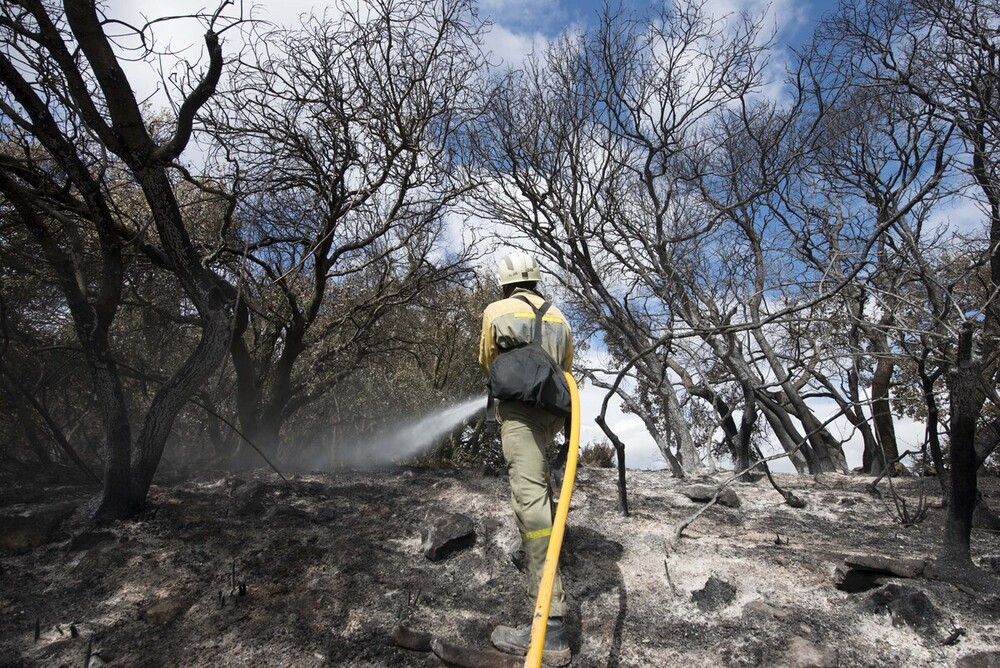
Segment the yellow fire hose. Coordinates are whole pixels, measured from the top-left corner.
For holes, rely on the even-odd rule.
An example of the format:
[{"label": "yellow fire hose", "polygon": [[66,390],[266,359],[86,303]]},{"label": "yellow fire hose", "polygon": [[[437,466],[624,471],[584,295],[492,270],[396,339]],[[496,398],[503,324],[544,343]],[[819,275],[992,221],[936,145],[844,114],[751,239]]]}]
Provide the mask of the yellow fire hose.
[{"label": "yellow fire hose", "polygon": [[545,637],[550,608],[553,587],[570,504],[570,500],[574,484],[579,447],[580,427],[580,407],[578,387],[571,374],[567,372],[565,376],[569,387],[572,403],[572,411],[569,442],[569,450],[557,508],[550,537],[532,623],[530,646],[525,661],[524,668],[537,668],[541,667]]}]

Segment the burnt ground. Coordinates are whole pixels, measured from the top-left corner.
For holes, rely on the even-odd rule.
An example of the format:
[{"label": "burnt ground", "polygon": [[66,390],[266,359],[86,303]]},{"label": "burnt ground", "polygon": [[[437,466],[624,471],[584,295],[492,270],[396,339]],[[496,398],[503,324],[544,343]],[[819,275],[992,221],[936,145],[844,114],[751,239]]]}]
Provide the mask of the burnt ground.
[{"label": "burnt ground", "polygon": [[[0,557],[0,666],[84,666],[89,653],[89,666],[441,666],[436,656],[396,648],[389,635],[398,622],[456,643],[487,649],[494,625],[526,622],[531,608],[524,595],[525,578],[511,558],[519,541],[507,504],[507,480],[470,471],[395,469],[295,475],[287,486],[273,474],[207,475],[155,485],[146,517],[89,531],[85,520],[89,491],[69,486],[44,490],[45,503],[71,502],[77,510],[54,529],[47,543],[17,555]],[[674,526],[700,506],[679,492],[685,484],[661,472],[629,472],[631,517],[618,513],[614,471],[583,468],[578,478],[561,566],[569,601],[573,666],[845,666],[1000,666],[1000,597],[928,578],[899,579],[870,591],[848,593],[835,588],[835,568],[850,554],[927,558],[938,553],[943,516],[933,479],[896,482],[913,505],[923,484],[934,502],[924,522],[904,528],[890,517],[890,504],[866,491],[871,479],[857,476],[778,476],[809,505],[800,511],[786,506],[765,480],[734,486],[741,506],[709,508],[675,543]],[[422,554],[419,532],[428,517],[447,512],[464,513],[475,520],[476,544],[436,563]],[[3,490],[1,516],[38,511],[38,496],[16,486]],[[977,530],[973,537],[974,559],[987,567],[1000,552],[997,535]],[[914,615],[899,607],[886,615],[885,598],[901,591],[924,607]],[[993,479],[985,494],[1000,496]]]}]

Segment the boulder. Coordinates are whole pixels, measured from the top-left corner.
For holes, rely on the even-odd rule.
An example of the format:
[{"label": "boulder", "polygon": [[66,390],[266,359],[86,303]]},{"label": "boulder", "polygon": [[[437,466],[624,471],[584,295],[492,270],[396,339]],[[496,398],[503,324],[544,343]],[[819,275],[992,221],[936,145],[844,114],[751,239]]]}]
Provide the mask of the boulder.
[{"label": "boulder", "polygon": [[737,590],[735,586],[713,575],[709,577],[703,589],[692,592],[692,600],[695,602],[699,609],[705,612],[709,611],[713,611],[726,606],[734,600]]},{"label": "boulder", "polygon": [[873,592],[869,596],[864,608],[877,614],[890,614],[894,626],[901,626],[905,625],[917,630],[933,630],[941,620],[941,614],[923,591],[913,588],[890,583]]},{"label": "boulder", "polygon": [[58,531],[63,521],[76,510],[77,504],[70,502],[63,502],[35,507],[21,514],[10,514],[0,515],[0,552],[13,555],[25,553],[37,547],[56,540],[58,536]]},{"label": "boulder", "polygon": [[786,658],[789,668],[836,668],[838,664],[837,651],[833,648],[823,648],[808,640],[799,636],[792,636],[788,643]]},{"label": "boulder", "polygon": [[[693,501],[700,502],[709,502],[715,495],[718,488],[708,485],[692,485],[678,490],[684,495]],[[719,493],[718,503],[722,505],[734,508],[740,508],[741,502],[735,491],[731,487],[727,487]]]},{"label": "boulder", "polygon": [[429,517],[421,529],[421,549],[426,557],[432,561],[438,561],[457,551],[471,547],[475,542],[475,534],[473,520],[467,516],[456,513],[447,513],[433,517]]}]

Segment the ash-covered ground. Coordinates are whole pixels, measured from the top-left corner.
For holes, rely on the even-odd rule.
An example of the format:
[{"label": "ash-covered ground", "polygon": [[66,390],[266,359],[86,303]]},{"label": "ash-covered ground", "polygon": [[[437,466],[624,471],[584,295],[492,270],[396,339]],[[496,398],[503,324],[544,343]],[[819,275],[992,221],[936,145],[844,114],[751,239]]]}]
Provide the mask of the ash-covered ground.
[{"label": "ash-covered ground", "polygon": [[[398,623],[459,645],[487,649],[494,625],[527,622],[531,607],[515,557],[519,540],[507,502],[507,479],[471,471],[393,469],[294,475],[287,485],[272,473],[204,475],[155,485],[145,518],[91,529],[86,523],[89,490],[70,486],[36,490],[9,485],[2,494],[4,525],[32,533],[10,518],[27,514],[47,542],[29,549],[15,540],[0,561],[0,666],[442,666],[436,655],[398,648],[389,637]],[[885,480],[882,499],[867,491],[871,477],[778,475],[778,481],[808,503],[805,509],[789,508],[765,480],[733,485],[740,507],[713,506],[674,541],[675,526],[701,506],[681,493],[695,481],[674,480],[665,472],[629,471],[630,518],[619,514],[614,470],[580,470],[561,565],[569,602],[573,667],[859,666],[962,667],[1000,666],[1000,597],[928,578],[884,578],[872,589],[850,593],[837,588],[835,570],[847,558],[864,554],[927,560],[939,552],[943,516],[936,479],[896,479],[895,484],[913,509],[924,487],[932,507],[923,523],[905,527],[894,521]],[[474,520],[475,544],[434,563],[421,551],[421,527],[442,513],[463,513]],[[1000,555],[997,535],[977,530],[973,537],[974,559],[988,571]],[[983,483],[994,507],[1000,505],[994,479]]]}]

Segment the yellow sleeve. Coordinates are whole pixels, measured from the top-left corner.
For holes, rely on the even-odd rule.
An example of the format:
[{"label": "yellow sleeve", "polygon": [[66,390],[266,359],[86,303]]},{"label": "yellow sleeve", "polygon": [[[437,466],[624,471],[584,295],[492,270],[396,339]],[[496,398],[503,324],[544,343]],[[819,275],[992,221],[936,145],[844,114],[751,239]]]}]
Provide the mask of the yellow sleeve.
[{"label": "yellow sleeve", "polygon": [[498,353],[492,330],[492,321],[484,311],[480,341],[479,362],[485,374],[488,375],[492,364]]}]

